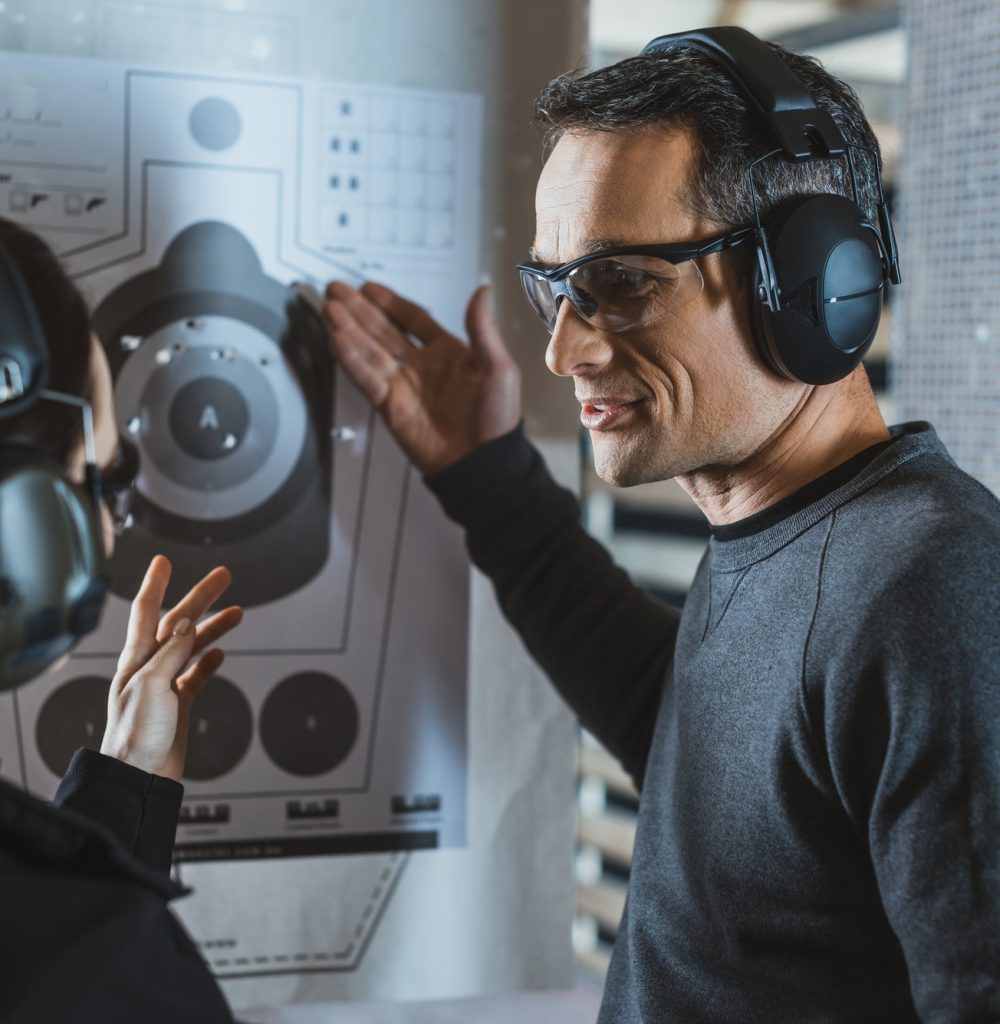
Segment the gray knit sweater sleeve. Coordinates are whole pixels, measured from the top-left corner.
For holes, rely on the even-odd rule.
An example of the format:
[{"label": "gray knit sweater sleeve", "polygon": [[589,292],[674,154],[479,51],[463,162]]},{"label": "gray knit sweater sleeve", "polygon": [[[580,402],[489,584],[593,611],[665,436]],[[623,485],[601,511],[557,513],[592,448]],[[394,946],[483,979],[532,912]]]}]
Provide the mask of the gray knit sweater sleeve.
[{"label": "gray knit sweater sleeve", "polygon": [[849,503],[835,512],[829,527],[803,675],[805,712],[826,780],[870,856],[881,904],[905,956],[914,1003],[922,1021],[959,1024],[993,1020],[1000,1005],[1000,517],[995,499],[941,455],[926,455],[897,477],[908,482],[905,503],[894,498],[895,477],[888,478],[877,501]]}]

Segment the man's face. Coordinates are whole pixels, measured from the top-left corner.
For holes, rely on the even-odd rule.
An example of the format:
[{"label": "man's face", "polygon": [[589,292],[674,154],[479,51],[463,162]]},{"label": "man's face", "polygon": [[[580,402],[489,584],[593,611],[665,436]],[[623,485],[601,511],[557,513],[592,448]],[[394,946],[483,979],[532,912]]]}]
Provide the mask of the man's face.
[{"label": "man's face", "polygon": [[[753,350],[749,331],[747,290],[738,286],[726,256],[716,254],[696,261],[705,283],[700,293],[681,306],[662,312],[654,322],[615,333],[603,332],[580,317],[567,301],[563,303],[545,356],[553,373],[571,377],[593,445],[597,472],[605,481],[623,486],[688,474],[707,466],[736,465],[758,450],[791,412],[802,392],[802,386],[779,380],[765,368]],[[599,243],[616,246],[690,242],[722,233],[720,226],[690,210],[684,196],[695,152],[690,135],[680,130],[672,133],[583,133],[565,135],[555,147],[544,168],[537,187],[535,259],[557,265],[592,252]]]}]

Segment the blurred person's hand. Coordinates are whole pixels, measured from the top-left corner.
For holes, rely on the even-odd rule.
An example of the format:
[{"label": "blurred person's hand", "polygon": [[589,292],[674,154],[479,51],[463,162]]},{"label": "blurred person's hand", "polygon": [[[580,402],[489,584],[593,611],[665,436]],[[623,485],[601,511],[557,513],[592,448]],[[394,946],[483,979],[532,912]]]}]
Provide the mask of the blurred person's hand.
[{"label": "blurred person's hand", "polygon": [[449,333],[423,309],[384,286],[368,282],[358,291],[336,281],[327,286],[324,310],[332,348],[339,364],[378,409],[389,429],[413,464],[427,476],[443,469],[486,442],[511,430],[520,419],[520,372],[503,341],[488,304],[488,288],[480,287],[472,296],[465,315],[469,344]]},{"label": "blurred person's hand", "polygon": [[181,601],[161,617],[161,606],[171,574],[170,561],[159,555],[152,560],[139,591],[132,604],[126,640],[110,690],[107,725],[100,752],[146,771],[180,782],[185,762],[190,708],[198,692],[218,670],[225,656],[222,651],[211,646],[242,621],[242,608],[231,606],[197,623],[229,586],[232,577],[226,568],[215,568],[196,584]]}]

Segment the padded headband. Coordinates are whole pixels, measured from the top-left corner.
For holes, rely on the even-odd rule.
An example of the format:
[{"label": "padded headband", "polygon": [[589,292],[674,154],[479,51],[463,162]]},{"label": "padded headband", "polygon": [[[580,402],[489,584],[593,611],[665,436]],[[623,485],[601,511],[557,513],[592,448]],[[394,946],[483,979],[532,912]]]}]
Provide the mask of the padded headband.
[{"label": "padded headband", "polygon": [[797,161],[817,157],[840,156],[846,151],[845,139],[829,112],[818,107],[808,90],[766,43],[744,29],[737,27],[720,27],[666,35],[655,38],[643,48],[642,55],[687,46],[697,50],[714,61],[726,67],[749,100],[756,106],[788,159]]}]

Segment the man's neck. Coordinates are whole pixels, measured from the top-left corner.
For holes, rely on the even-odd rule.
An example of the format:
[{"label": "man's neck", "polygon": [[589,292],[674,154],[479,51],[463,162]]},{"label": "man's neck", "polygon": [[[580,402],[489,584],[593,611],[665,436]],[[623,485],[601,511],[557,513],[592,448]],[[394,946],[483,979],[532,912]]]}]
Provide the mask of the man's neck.
[{"label": "man's neck", "polygon": [[710,466],[677,479],[713,525],[731,524],[760,512],[803,487],[870,446],[891,439],[889,431],[866,382],[862,386],[855,382],[836,388],[813,388],[805,394],[802,401],[766,442],[747,458],[733,465]]}]

